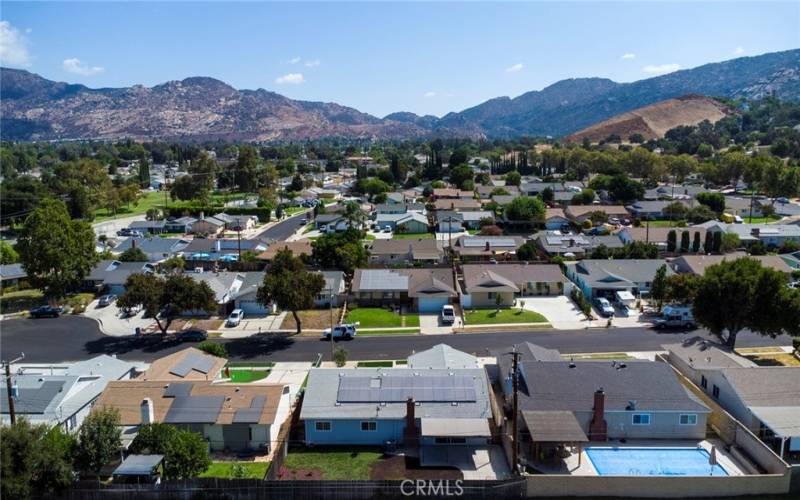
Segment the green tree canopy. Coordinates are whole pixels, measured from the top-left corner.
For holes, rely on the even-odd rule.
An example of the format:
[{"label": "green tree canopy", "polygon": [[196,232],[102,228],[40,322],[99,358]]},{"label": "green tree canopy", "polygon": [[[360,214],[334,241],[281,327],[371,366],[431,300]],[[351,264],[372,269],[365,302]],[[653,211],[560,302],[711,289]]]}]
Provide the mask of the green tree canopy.
[{"label": "green tree canopy", "polygon": [[187,430],[178,429],[169,424],[156,423],[141,426],[136,437],[129,448],[132,453],[145,454],[159,454],[164,456],[163,469],[165,478],[173,480],[196,478],[211,465],[207,444],[200,434]]},{"label": "green tree canopy", "polygon": [[119,259],[122,262],[146,262],[149,260],[147,255],[138,247],[131,247],[120,254]]},{"label": "green tree canopy", "polygon": [[0,241],[0,264],[6,265],[9,264],[13,264],[19,262],[19,254],[15,249],[9,242],[5,241]]},{"label": "green tree canopy", "polygon": [[545,206],[541,199],[536,197],[520,196],[512,200],[505,209],[506,218],[510,221],[515,222],[538,223],[544,220]]},{"label": "green tree canopy", "polygon": [[63,201],[45,200],[25,221],[17,243],[17,250],[31,285],[42,290],[48,297],[61,298],[70,290],[80,285],[98,260],[95,250],[95,235],[89,223],[78,220],[72,220]]},{"label": "green tree canopy", "polygon": [[274,303],[281,309],[291,311],[296,323],[297,333],[301,333],[301,321],[296,311],[313,308],[316,296],[323,290],[325,283],[323,276],[319,273],[308,271],[300,258],[293,256],[290,250],[285,249],[278,252],[266,272],[262,286],[257,290],[257,301],[264,306]]},{"label": "green tree canopy", "polygon": [[78,434],[77,461],[82,470],[94,473],[97,477],[102,467],[118,456],[121,445],[120,418],[119,411],[115,408],[94,409],[84,420]]},{"label": "green tree canopy", "polygon": [[343,232],[324,234],[312,242],[312,259],[317,266],[327,269],[339,269],[349,276],[352,276],[356,268],[366,266],[369,254],[362,242],[362,233],[355,229],[350,228]]}]

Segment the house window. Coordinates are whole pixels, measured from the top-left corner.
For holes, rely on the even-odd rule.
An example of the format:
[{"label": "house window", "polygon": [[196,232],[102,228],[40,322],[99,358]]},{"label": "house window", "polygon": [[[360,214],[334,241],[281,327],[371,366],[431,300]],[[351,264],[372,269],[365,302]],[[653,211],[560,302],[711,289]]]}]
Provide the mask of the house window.
[{"label": "house window", "polygon": [[75,429],[77,426],[77,416],[75,415],[71,415],[67,421],[67,431],[71,431]]},{"label": "house window", "polygon": [[494,292],[488,292],[488,299],[494,299],[496,295],[496,293]]},{"label": "house window", "polygon": [[702,388],[707,389],[708,382],[707,381],[706,377],[703,375],[701,375],[701,379],[700,384]]},{"label": "house window", "polygon": [[377,422],[373,421],[362,421],[361,424],[361,431],[364,432],[373,432],[377,430]]},{"label": "house window", "polygon": [[632,424],[635,425],[649,425],[650,423],[650,414],[633,414],[632,417]]},{"label": "house window", "polygon": [[392,298],[394,297],[394,293],[392,292],[384,292],[383,295],[384,298]]},{"label": "house window", "polygon": [[679,424],[682,425],[696,425],[697,423],[697,415],[695,414],[681,414],[679,417]]},{"label": "house window", "polygon": [[713,385],[712,392],[713,397],[715,398],[719,398],[720,392],[720,390],[718,386],[717,385]]},{"label": "house window", "polygon": [[330,432],[331,430],[331,422],[329,421],[319,421],[315,422],[315,430],[318,432]]}]

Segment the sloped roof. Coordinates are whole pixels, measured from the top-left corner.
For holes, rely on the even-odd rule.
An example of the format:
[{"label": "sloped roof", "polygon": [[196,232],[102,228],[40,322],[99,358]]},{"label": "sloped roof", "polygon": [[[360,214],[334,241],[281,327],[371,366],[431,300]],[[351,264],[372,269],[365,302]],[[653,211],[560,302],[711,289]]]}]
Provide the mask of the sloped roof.
[{"label": "sloped roof", "polygon": [[431,348],[412,355],[407,358],[407,366],[412,369],[443,368],[479,368],[480,366],[476,357],[453,348],[446,344],[438,344]]},{"label": "sloped roof", "polygon": [[[541,283],[567,282],[567,278],[563,274],[559,266],[554,264],[465,264],[463,268],[464,283],[467,293],[478,291],[519,291],[517,284],[543,282]],[[503,289],[498,287],[508,287]]]},{"label": "sloped roof", "polygon": [[723,368],[721,371],[739,397],[747,406],[758,407],[800,407],[800,367],[775,366],[777,367]]},{"label": "sloped roof", "polygon": [[[604,288],[628,288],[635,283],[642,283],[651,282],[660,266],[667,264],[665,260],[657,259],[629,259],[621,260],[587,259],[576,263],[565,263],[566,267],[575,271],[588,286]],[[675,274],[671,267],[667,266],[667,276]]]},{"label": "sloped roof", "polygon": [[[177,352],[155,360],[138,380],[149,381],[177,381],[214,380],[219,374],[227,362],[226,358],[218,358],[193,347],[190,347]],[[189,358],[196,360],[205,360],[191,364],[191,369],[184,375],[180,375],[174,372],[180,364],[185,362]]]},{"label": "sloped roof", "polygon": [[522,417],[530,433],[532,441],[536,442],[565,443],[588,442],[589,440],[572,411],[522,411]]}]

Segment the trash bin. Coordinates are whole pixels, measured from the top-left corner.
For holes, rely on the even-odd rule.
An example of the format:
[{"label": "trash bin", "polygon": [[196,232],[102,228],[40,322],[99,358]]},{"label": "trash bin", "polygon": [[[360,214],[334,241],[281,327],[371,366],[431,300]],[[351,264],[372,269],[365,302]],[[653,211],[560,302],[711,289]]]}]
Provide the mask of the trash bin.
[{"label": "trash bin", "polygon": [[141,329],[140,327],[136,327],[135,330],[135,335],[137,336],[141,336]]}]

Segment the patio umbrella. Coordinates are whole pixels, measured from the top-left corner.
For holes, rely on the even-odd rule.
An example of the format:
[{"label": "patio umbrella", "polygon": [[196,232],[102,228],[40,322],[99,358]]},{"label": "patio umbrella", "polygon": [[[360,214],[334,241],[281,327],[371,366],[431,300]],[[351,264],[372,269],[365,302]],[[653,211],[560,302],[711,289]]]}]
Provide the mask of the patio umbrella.
[{"label": "patio umbrella", "polygon": [[711,470],[710,475],[713,475],[714,466],[717,466],[716,447],[712,446],[709,456],[709,459],[708,459]]}]

